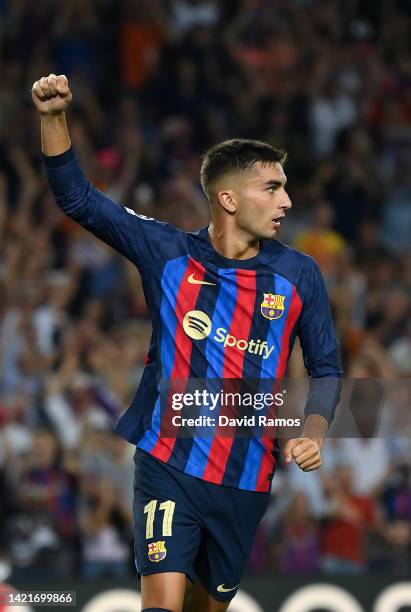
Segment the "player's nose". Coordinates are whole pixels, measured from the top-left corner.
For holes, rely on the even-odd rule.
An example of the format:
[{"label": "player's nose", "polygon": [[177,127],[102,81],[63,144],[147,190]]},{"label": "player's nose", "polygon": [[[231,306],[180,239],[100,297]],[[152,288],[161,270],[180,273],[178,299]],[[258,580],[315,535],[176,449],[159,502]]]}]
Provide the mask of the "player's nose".
[{"label": "player's nose", "polygon": [[284,195],[284,196],[283,200],[281,204],[281,208],[285,210],[290,210],[288,209],[292,208],[292,203],[290,198],[286,192]]}]

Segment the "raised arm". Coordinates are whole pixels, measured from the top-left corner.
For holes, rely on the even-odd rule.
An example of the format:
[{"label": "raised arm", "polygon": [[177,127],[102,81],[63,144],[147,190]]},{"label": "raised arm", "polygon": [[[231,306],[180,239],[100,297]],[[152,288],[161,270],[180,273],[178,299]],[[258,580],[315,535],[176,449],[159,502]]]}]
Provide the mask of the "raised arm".
[{"label": "raised arm", "polygon": [[63,212],[122,254],[139,267],[140,272],[152,265],[158,266],[162,258],[180,254],[178,247],[183,239],[182,234],[173,227],[138,214],[132,210],[112,200],[93,185],[84,175],[72,148],[65,113],[72,99],[68,81],[65,75],[48,75],[33,83],[32,94],[33,101],[40,114],[42,146],[49,184],[57,202]]}]

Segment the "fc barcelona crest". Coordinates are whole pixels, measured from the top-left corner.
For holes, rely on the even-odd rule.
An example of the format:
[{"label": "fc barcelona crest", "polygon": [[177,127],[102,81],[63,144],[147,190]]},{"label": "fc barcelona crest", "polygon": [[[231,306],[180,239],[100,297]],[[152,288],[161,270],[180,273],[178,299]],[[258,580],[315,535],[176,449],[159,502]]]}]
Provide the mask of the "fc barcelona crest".
[{"label": "fc barcelona crest", "polygon": [[167,551],[165,544],[165,541],[159,541],[148,544],[148,556],[150,561],[155,562],[160,562],[166,557]]},{"label": "fc barcelona crest", "polygon": [[261,304],[261,313],[266,319],[272,320],[279,319],[282,315],[285,309],[285,302],[286,296],[268,293],[264,293],[264,298]]}]

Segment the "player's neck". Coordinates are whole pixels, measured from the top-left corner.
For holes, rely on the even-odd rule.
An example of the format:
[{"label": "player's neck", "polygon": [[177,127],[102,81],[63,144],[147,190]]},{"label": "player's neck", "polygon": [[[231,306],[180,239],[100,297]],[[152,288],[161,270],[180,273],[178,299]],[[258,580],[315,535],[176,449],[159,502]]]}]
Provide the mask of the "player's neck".
[{"label": "player's neck", "polygon": [[251,258],[258,255],[261,247],[259,239],[250,237],[239,230],[230,229],[217,226],[211,222],[208,230],[211,242],[216,251],[221,255],[229,259],[235,259],[242,260]]}]

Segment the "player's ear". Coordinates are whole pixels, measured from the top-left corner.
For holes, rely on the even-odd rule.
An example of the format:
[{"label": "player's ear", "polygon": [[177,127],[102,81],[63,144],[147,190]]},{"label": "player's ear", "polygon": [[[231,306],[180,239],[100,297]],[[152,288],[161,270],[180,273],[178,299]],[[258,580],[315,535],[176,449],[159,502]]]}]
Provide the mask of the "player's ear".
[{"label": "player's ear", "polygon": [[217,197],[220,204],[227,212],[232,213],[236,212],[237,208],[237,204],[234,192],[233,190],[226,190],[217,192]]}]

